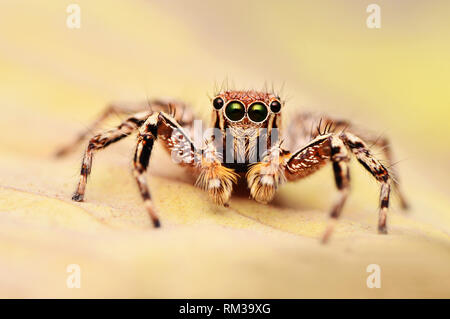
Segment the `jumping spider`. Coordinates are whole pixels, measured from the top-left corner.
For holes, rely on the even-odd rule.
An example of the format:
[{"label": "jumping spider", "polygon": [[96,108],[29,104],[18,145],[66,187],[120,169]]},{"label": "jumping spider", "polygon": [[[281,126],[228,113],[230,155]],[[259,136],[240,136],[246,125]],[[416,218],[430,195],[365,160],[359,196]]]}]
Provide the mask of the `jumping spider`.
[{"label": "jumping spider", "polygon": [[[386,221],[390,195],[391,181],[397,181],[394,170],[390,172],[372,154],[367,142],[382,148],[387,161],[391,164],[392,158],[388,141],[383,138],[376,138],[357,129],[348,122],[318,117],[308,113],[298,113],[291,122],[283,139],[275,135],[281,127],[281,114],[285,103],[274,93],[251,91],[222,91],[211,100],[212,108],[212,127],[223,134],[218,139],[216,134],[205,141],[200,148],[191,138],[194,124],[194,116],[186,104],[173,100],[153,100],[141,105],[130,106],[114,105],[108,107],[98,120],[72,144],[58,151],[59,156],[66,154],[85,138],[87,134],[112,114],[117,113],[132,115],[116,128],[101,133],[91,138],[87,146],[82,163],[80,181],[72,199],[79,202],[83,201],[88,176],[91,171],[93,156],[95,152],[139,130],[137,144],[133,161],[133,172],[146,208],[155,228],[159,227],[160,223],[150,194],[145,175],[149,162],[154,142],[159,140],[167,151],[178,156],[179,164],[188,168],[197,178],[196,185],[208,192],[215,204],[227,206],[235,183],[240,179],[246,179],[251,197],[259,202],[266,203],[272,200],[278,187],[287,181],[294,181],[310,175],[329,162],[332,163],[335,180],[339,195],[330,212],[331,220],[322,238],[323,243],[327,241],[340,214],[348,195],[350,183],[348,163],[352,153],[363,167],[372,174],[381,185],[378,233],[387,234]],[[397,188],[402,207],[406,208],[407,204],[401,192]],[[236,156],[242,160],[236,162]],[[392,187],[399,187],[394,182]],[[318,126],[317,130],[310,129]],[[228,160],[231,154],[232,160]]]}]

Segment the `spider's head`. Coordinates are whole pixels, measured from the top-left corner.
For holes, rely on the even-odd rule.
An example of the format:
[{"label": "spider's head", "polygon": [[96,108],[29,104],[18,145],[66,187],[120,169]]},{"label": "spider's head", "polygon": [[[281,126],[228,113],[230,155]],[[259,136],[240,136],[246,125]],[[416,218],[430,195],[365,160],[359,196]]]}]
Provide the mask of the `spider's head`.
[{"label": "spider's head", "polygon": [[248,128],[267,127],[271,128],[276,127],[281,111],[283,103],[278,96],[271,93],[252,91],[226,91],[219,94],[213,98],[212,103],[216,115],[222,129],[227,127],[236,128]]}]

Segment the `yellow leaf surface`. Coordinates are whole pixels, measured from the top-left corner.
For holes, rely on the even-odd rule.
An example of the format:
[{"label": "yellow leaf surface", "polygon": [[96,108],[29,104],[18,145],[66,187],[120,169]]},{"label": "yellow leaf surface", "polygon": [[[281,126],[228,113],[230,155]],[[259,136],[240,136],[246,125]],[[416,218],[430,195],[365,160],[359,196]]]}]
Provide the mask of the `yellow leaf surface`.
[{"label": "yellow leaf surface", "polygon": [[[365,6],[338,5],[333,1],[284,3],[227,1],[208,4],[202,1],[172,3],[143,1],[77,1],[82,11],[81,29],[69,30],[64,23],[67,16],[65,2],[47,0],[38,2],[14,0],[0,3],[0,73],[1,134],[0,139],[0,297],[36,297],[279,298],[323,298],[450,297],[450,204],[448,196],[448,136],[449,34],[448,17],[418,3],[407,10],[382,0],[383,27],[375,34],[365,28]],[[58,147],[71,141],[111,100],[140,101],[148,96],[174,96],[191,102],[202,118],[209,118],[210,105],[205,93],[228,75],[243,87],[262,86],[264,80],[287,81],[290,100],[286,118],[300,107],[328,111],[366,124],[392,137],[398,159],[407,159],[397,165],[405,192],[413,208],[404,214],[394,198],[388,221],[389,235],[376,235],[378,186],[356,162],[352,164],[352,194],[328,246],[319,245],[319,239],[327,223],[327,213],[336,192],[330,166],[305,180],[283,186],[272,204],[261,205],[240,194],[233,197],[229,208],[216,207],[205,193],[193,186],[193,181],[157,146],[147,176],[163,228],[152,229],[129,169],[136,138],[110,146],[96,156],[84,204],[69,200],[77,182],[82,149],[64,159],[55,161],[51,155]],[[372,263],[381,266],[381,289],[368,289],[366,267]],[[67,288],[67,265],[78,264],[81,270],[81,289]],[[210,12],[227,12],[225,16],[211,17]],[[449,6],[445,1],[437,1],[443,10]],[[112,121],[101,128],[109,128],[118,121]],[[413,12],[423,12],[418,19]]]}]

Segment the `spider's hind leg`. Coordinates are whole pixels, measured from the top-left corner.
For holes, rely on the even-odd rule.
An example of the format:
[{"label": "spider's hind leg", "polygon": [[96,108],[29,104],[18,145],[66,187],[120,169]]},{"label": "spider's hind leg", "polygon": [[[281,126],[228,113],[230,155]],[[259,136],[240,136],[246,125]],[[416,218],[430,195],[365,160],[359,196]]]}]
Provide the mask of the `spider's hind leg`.
[{"label": "spider's hind leg", "polygon": [[146,111],[150,111],[156,113],[162,111],[169,113],[173,112],[175,119],[182,125],[187,126],[192,125],[194,116],[187,106],[187,105],[177,100],[163,99],[155,99],[138,103],[112,103],[105,108],[103,112],[99,115],[97,119],[92,122],[84,131],[80,132],[74,141],[58,149],[54,156],[59,157],[63,157],[74,151],[80,143],[82,143],[87,137],[90,134],[99,128],[101,124],[114,115],[120,116],[123,115],[131,116],[133,114]]},{"label": "spider's hind leg", "polygon": [[79,144],[83,142],[87,137],[90,134],[100,127],[100,125],[113,115],[126,115],[131,116],[132,114],[148,110],[148,106],[138,105],[125,105],[113,103],[107,106],[101,114],[83,131],[79,133],[75,140],[64,146],[58,149],[54,156],[59,157],[63,157],[69,154],[75,150]]}]

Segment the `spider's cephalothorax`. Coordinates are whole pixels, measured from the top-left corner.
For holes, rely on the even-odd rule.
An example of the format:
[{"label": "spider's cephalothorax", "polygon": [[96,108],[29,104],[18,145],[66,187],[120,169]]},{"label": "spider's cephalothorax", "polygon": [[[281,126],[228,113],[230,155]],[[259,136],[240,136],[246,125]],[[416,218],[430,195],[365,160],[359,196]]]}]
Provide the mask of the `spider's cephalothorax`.
[{"label": "spider's cephalothorax", "polygon": [[222,158],[223,166],[233,168],[237,173],[246,172],[251,164],[261,161],[266,151],[278,142],[278,138],[279,128],[281,124],[281,111],[282,103],[279,97],[272,94],[253,91],[225,91],[214,98],[212,103],[214,107],[212,123],[214,128],[220,131],[221,137],[217,148]]},{"label": "spider's cephalothorax", "polygon": [[[287,181],[292,181],[306,177],[331,162],[339,195],[330,212],[330,218],[334,221],[339,217],[349,191],[350,181],[348,163],[352,153],[367,171],[372,174],[381,185],[378,229],[380,233],[386,233],[386,220],[392,181],[398,181],[395,171],[389,171],[373,155],[366,143],[371,143],[376,147],[381,147],[388,162],[393,162],[389,142],[383,138],[378,138],[357,129],[350,123],[325,117],[318,117],[308,113],[298,113],[292,120],[285,133],[281,132],[281,113],[285,103],[274,93],[251,91],[226,91],[218,93],[211,101],[212,107],[212,126],[214,133],[199,147],[192,139],[194,116],[185,104],[174,100],[154,100],[143,104],[129,105],[112,105],[72,144],[58,152],[60,156],[66,154],[85,138],[88,132],[94,129],[111,114],[118,113],[128,114],[131,116],[116,128],[96,135],[89,141],[83,160],[79,184],[73,197],[74,201],[83,201],[87,179],[91,171],[93,153],[139,130],[138,138],[133,163],[133,172],[146,207],[155,227],[159,227],[160,223],[152,202],[145,175],[149,162],[154,142],[159,141],[172,156],[176,163],[189,168],[197,177],[196,185],[208,192],[213,201],[220,205],[228,205],[234,185],[241,177],[246,180],[252,198],[263,203],[271,201],[280,185]],[[323,236],[323,242],[327,241],[333,229],[334,222],[330,222]],[[398,188],[402,208],[408,207]]]}]

